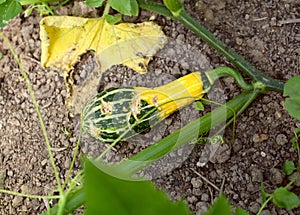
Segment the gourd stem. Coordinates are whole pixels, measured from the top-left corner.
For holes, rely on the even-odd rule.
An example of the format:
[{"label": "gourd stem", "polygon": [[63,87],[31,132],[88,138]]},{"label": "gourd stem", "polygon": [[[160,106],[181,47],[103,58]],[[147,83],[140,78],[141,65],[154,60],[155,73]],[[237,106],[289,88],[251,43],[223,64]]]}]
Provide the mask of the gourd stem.
[{"label": "gourd stem", "polygon": [[175,17],[165,6],[159,3],[148,0],[138,0],[140,8],[147,10],[172,18],[182,23],[186,27],[193,31],[195,33],[204,41],[214,48],[223,55],[233,64],[242,71],[246,73],[249,77],[257,82],[260,82],[264,84],[266,90],[271,90],[279,92],[283,92],[284,83],[278,80],[276,80],[264,74],[253,66],[253,65],[248,62],[241,56],[228,47],[220,40],[205,28],[185,11],[182,11],[179,15]]},{"label": "gourd stem", "polygon": [[205,72],[205,75],[209,81],[211,85],[218,79],[222,77],[227,76],[233,77],[241,88],[245,90],[253,90],[253,85],[246,82],[240,73],[233,69],[229,67],[219,67],[212,70]]}]

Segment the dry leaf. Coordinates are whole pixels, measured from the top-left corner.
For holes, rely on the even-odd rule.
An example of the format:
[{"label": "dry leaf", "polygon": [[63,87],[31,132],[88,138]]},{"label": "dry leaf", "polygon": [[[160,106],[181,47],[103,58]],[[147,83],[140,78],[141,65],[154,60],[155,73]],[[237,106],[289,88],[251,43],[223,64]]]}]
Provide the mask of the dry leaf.
[{"label": "dry leaf", "polygon": [[137,71],[142,73],[146,71],[147,64],[156,51],[164,45],[166,38],[159,26],[152,22],[146,22],[138,24],[127,23],[123,23],[116,25],[111,25],[106,22],[104,18],[91,19],[78,17],[64,16],[50,16],[42,19],[40,25],[40,35],[42,43],[42,55],[41,59],[42,65],[46,67],[53,66],[69,71],[77,61],[78,57],[88,50],[94,50],[101,67],[102,72],[114,65],[119,64],[123,64]]},{"label": "dry leaf", "polygon": [[[125,65],[140,73],[145,73],[147,70],[147,66],[152,57],[159,49],[163,47],[166,42],[166,37],[159,26],[152,22],[146,22],[137,24],[127,23],[123,23],[115,25],[111,25],[106,22],[104,18],[95,18],[91,19],[78,17],[64,16],[50,16],[42,19],[40,23],[40,36],[42,44],[42,51],[41,62],[42,66],[47,67],[53,66],[64,70],[64,77],[69,77],[69,72],[80,56],[90,50],[94,51],[100,68],[97,74],[90,77],[88,83],[93,90],[87,89],[89,86],[85,86],[86,84],[79,88],[71,86],[71,98],[69,102],[72,107],[77,106],[77,99],[72,97],[80,97],[80,100],[86,100],[97,92],[95,88],[98,84],[103,72],[114,65],[121,64]],[[79,109],[74,112],[78,113]],[[84,86],[86,89],[82,89]]]}]

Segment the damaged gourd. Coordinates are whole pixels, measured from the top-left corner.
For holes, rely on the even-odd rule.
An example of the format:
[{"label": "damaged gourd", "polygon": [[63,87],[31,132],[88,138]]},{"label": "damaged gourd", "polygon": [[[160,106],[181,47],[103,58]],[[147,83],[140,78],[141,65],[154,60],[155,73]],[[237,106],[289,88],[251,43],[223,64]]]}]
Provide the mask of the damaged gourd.
[{"label": "damaged gourd", "polygon": [[227,75],[233,76],[243,88],[250,89],[253,85],[248,85],[237,72],[230,68],[226,67],[221,67],[204,73],[196,72],[191,73],[165,85],[156,88],[134,87],[128,87],[110,88],[94,96],[85,106],[82,112],[83,129],[93,137],[102,142],[113,142],[117,139],[125,140],[137,134],[148,132],[151,128],[174,112],[185,106],[186,106],[199,99],[206,93],[217,78]]}]

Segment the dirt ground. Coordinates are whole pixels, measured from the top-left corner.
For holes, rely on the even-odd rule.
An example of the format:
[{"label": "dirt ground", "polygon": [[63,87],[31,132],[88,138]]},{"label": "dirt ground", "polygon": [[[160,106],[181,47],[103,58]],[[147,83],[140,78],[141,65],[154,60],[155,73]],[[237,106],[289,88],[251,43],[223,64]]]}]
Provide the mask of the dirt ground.
[{"label": "dirt ground", "polygon": [[[296,151],[290,146],[294,128],[300,128],[300,123],[290,117],[283,107],[284,98],[280,93],[269,92],[258,97],[245,112],[238,117],[235,127],[234,145],[232,145],[232,126],[227,128],[224,134],[225,144],[221,146],[214,156],[203,167],[203,145],[194,145],[189,154],[171,171],[153,180],[157,186],[167,191],[172,199],[185,199],[194,214],[203,214],[222,188],[233,205],[241,207],[253,214],[257,213],[261,204],[259,188],[263,180],[267,192],[272,192],[276,187],[285,185],[290,180],[281,171],[283,162],[287,160],[297,161]],[[300,18],[300,4],[299,0],[251,1],[223,0],[224,1],[185,0],[186,9],[206,27],[228,45],[269,76],[285,82],[293,76],[300,73],[300,23],[295,21]],[[51,166],[39,122],[26,86],[16,63],[7,47],[0,41],[0,52],[4,55],[0,62],[0,175],[4,182],[3,187],[8,190],[39,195],[48,195],[56,185],[55,178]],[[76,143],[77,120],[68,118],[64,104],[67,93],[61,73],[57,70],[41,68],[40,61],[39,16],[34,14],[26,18],[22,15],[14,19],[4,30],[4,34],[10,39],[28,74],[38,100],[48,133],[60,176],[63,181],[70,164],[74,147]],[[155,21],[161,26],[168,37],[182,41],[185,47],[194,47],[200,54],[189,59],[182,58],[176,62],[164,59],[162,55],[155,57],[149,66],[150,73],[142,79],[132,71],[125,68],[115,67],[106,73],[102,83],[106,87],[116,85],[159,85],[194,70],[203,70],[224,65],[232,66],[228,61],[180,24],[164,17],[155,15]],[[1,194],[0,214],[39,214],[45,210],[46,206],[43,200],[23,198],[5,194]],[[163,123],[163,131],[150,140],[158,139],[182,126],[181,123],[193,108],[183,110]],[[97,11],[84,8],[76,1],[60,9],[58,14],[92,17],[99,15]],[[222,89],[222,98],[229,99],[241,91],[231,78],[223,78],[216,89]],[[287,214],[299,214],[300,210],[286,211],[269,204],[262,214],[266,215]],[[123,143],[115,148],[125,153],[130,150],[134,153],[144,147],[143,143],[139,145]],[[127,21],[145,21],[153,14],[143,11],[138,19],[126,18]],[[86,139],[82,146],[82,152],[94,150],[98,145],[88,149],[89,144]],[[300,179],[291,189],[300,195]],[[80,159],[75,163],[74,174],[80,169]],[[61,129],[64,128],[73,133],[72,137],[68,137]],[[179,150],[169,156],[178,157],[184,150]],[[175,55],[187,55],[183,47]],[[147,84],[145,80],[153,80]],[[198,115],[198,111],[191,118]],[[138,143],[142,140],[137,138]]]}]

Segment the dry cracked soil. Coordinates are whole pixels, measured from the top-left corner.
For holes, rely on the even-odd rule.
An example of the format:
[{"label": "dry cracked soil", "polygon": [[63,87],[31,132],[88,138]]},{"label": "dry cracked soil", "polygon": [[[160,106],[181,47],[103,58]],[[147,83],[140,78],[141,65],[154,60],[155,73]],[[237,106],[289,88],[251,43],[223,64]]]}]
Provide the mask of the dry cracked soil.
[{"label": "dry cracked soil", "polygon": [[[237,119],[234,126],[229,126],[223,134],[224,142],[214,153],[206,157],[204,152],[208,148],[202,145],[195,145],[187,149],[188,155],[184,155],[185,149],[174,151],[165,162],[177,164],[170,167],[159,163],[148,172],[157,174],[153,179],[156,186],[166,191],[171,199],[184,199],[195,214],[201,214],[208,209],[213,200],[223,191],[228,197],[232,205],[241,207],[253,214],[257,213],[262,203],[259,190],[261,182],[264,182],[266,191],[271,192],[277,187],[287,184],[291,178],[283,175],[282,168],[283,162],[287,160],[297,161],[297,153],[291,146],[294,128],[300,128],[300,123],[289,116],[283,106],[284,98],[280,93],[268,92],[258,97]],[[185,0],[185,6],[188,12],[229,46],[266,74],[283,82],[300,73],[300,0],[270,0],[266,1],[210,0]],[[0,61],[0,173],[3,189],[37,195],[49,195],[56,183],[41,129],[34,107],[25,82],[16,63],[6,45],[0,40],[0,52],[4,55]],[[3,30],[17,52],[33,86],[46,126],[60,176],[63,181],[70,165],[76,141],[78,123],[75,118],[70,118],[66,112],[65,104],[67,92],[61,72],[52,68],[45,69],[40,66],[41,44],[39,37],[39,22],[41,17],[34,12],[31,16],[25,18],[23,14],[15,18]],[[142,11],[137,18],[124,17],[125,21],[138,22],[147,20],[154,15],[154,21],[158,23],[168,37],[177,41],[181,41],[182,47],[168,52],[178,57],[176,61],[168,59],[162,54],[154,58],[149,67],[150,73],[141,77],[125,67],[115,66],[105,73],[102,82],[103,87],[126,85],[148,85],[155,86],[173,80],[194,70],[205,70],[225,65],[232,66],[228,61],[182,25],[165,17]],[[199,114],[193,107],[171,116],[161,127],[144,138],[137,138],[131,142],[118,144],[114,150],[127,155],[135,153],[145,147],[147,141],[152,142],[174,131],[182,126],[181,122],[187,117],[191,119]],[[39,214],[47,209],[44,200],[24,198],[1,193],[0,214]],[[99,17],[99,11],[85,7],[80,1],[73,1],[54,12],[60,15],[69,15],[91,17]],[[240,93],[240,89],[231,78],[223,78],[215,89],[218,98],[227,100]],[[275,207],[271,202],[260,214],[267,215],[300,214],[300,209],[288,211]],[[83,73],[90,69],[90,56],[82,57],[82,62],[76,68],[78,78],[84,77]],[[81,145],[81,153],[97,153],[99,145],[90,143],[86,137]],[[300,178],[290,189],[300,196]],[[76,175],[81,166],[79,158],[75,163],[72,175]],[[72,133],[71,138],[62,131],[62,127]],[[215,96],[211,93],[209,99]],[[178,161],[178,157],[185,158]],[[232,135],[233,127],[235,135]]]}]

